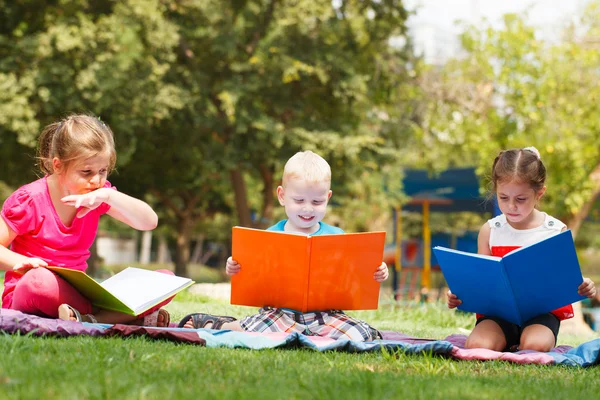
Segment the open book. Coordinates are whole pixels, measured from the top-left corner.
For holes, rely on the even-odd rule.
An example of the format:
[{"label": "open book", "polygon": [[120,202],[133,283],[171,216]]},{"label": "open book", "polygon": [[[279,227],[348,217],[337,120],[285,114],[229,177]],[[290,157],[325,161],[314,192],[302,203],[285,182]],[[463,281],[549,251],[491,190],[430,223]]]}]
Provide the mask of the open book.
[{"label": "open book", "polygon": [[232,239],[232,258],[240,264],[242,270],[232,277],[231,304],[287,308],[302,312],[333,310],[377,309],[380,284],[373,279],[373,275],[382,262],[385,239],[385,232],[358,233],[312,236],[234,227]]},{"label": "open book", "polygon": [[519,248],[502,257],[498,257],[475,254],[439,247],[433,249],[444,276],[451,290],[462,302],[458,309],[502,318],[510,322],[520,325],[531,318],[583,299],[577,292],[583,280],[571,232],[566,231],[531,245]]},{"label": "open book", "polygon": [[100,284],[88,275],[81,271],[58,267],[46,267],[67,281],[74,287],[95,306],[104,309],[116,311],[135,316],[144,312],[194,283],[191,279],[174,276],[148,270],[130,267],[114,275]]}]

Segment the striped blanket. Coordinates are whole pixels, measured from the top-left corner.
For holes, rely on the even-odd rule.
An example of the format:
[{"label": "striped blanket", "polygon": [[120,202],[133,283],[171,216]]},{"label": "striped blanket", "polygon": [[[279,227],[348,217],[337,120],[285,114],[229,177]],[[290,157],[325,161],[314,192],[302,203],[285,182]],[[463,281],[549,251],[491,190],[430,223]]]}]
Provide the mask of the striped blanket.
[{"label": "striped blanket", "polygon": [[531,351],[521,351],[514,353],[493,351],[482,349],[464,349],[466,335],[451,335],[441,340],[412,337],[399,332],[389,331],[382,331],[383,339],[371,342],[358,342],[347,340],[335,340],[319,337],[307,336],[296,333],[275,333],[263,334],[222,330],[201,329],[195,330],[172,327],[166,328],[154,328],[124,325],[92,324],[49,319],[28,315],[16,311],[1,309],[0,314],[0,330],[10,334],[17,333],[41,336],[70,336],[75,335],[100,336],[145,336],[150,338],[213,347],[242,348],[250,349],[291,348],[305,347],[317,351],[342,351],[356,353],[360,352],[379,351],[384,348],[390,351],[402,351],[408,354],[435,354],[461,360],[500,360],[523,364],[563,365],[575,367],[592,367],[600,364],[600,339],[595,339],[575,347],[561,345],[546,353]]}]

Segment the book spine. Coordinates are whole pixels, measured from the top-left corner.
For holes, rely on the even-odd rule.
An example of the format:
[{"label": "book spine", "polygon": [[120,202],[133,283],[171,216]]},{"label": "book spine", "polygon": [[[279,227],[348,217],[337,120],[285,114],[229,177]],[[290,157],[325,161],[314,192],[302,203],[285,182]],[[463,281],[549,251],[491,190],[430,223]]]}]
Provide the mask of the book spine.
[{"label": "book spine", "polygon": [[504,263],[502,259],[500,262],[501,268],[502,266],[501,270],[505,280],[505,284],[510,292],[511,294],[511,301],[515,313],[518,317],[518,325],[522,325],[524,321],[523,320],[521,312],[518,306],[517,300],[506,270],[505,264]]},{"label": "book spine", "polygon": [[306,237],[306,258],[305,262],[307,274],[306,279],[306,286],[304,292],[304,299],[302,312],[308,312],[308,305],[309,301],[308,297],[310,284],[311,268],[311,261],[312,243],[313,241],[311,236]]}]

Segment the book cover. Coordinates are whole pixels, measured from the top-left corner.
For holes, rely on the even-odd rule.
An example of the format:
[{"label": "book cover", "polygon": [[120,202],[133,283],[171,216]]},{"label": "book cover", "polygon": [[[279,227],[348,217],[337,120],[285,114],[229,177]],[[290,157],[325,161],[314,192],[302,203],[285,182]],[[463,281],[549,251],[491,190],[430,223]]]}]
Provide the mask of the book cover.
[{"label": "book cover", "polygon": [[95,306],[104,309],[116,311],[135,316],[142,313],[195,283],[190,279],[137,268],[129,267],[100,283],[81,271],[51,266],[47,268],[62,277],[74,287]]},{"label": "book cover", "polygon": [[241,271],[232,277],[231,304],[262,307],[267,306],[292,309],[303,312],[318,311],[335,309],[341,310],[377,309],[380,284],[373,279],[373,275],[382,261],[386,232],[352,233],[344,234],[311,236],[238,227],[234,227],[232,233],[232,256],[241,266]]},{"label": "book cover", "polygon": [[462,302],[458,309],[502,318],[510,322],[520,325],[531,318],[583,299],[576,291],[583,280],[571,232],[566,231],[529,246],[522,247],[513,251],[502,258],[463,252],[436,246],[434,250],[443,274],[451,290]]}]

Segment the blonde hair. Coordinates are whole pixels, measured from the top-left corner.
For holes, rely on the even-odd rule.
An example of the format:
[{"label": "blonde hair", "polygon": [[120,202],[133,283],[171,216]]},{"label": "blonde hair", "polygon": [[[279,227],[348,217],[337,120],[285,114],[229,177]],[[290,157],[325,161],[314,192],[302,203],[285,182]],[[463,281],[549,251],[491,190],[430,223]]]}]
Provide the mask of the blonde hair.
[{"label": "blonde hair", "polygon": [[38,165],[42,173],[50,175],[54,170],[52,161],[54,157],[59,159],[66,169],[72,161],[90,158],[108,151],[110,157],[108,171],[109,172],[113,169],[116,162],[116,153],[113,133],[109,127],[96,117],[88,115],[71,115],[61,120],[48,125],[42,131],[39,138]]},{"label": "blonde hair", "polygon": [[287,182],[291,179],[301,179],[311,183],[324,182],[331,182],[331,168],[325,159],[311,151],[305,151],[303,152],[298,152],[288,160],[284,168],[282,183],[285,188]]}]

